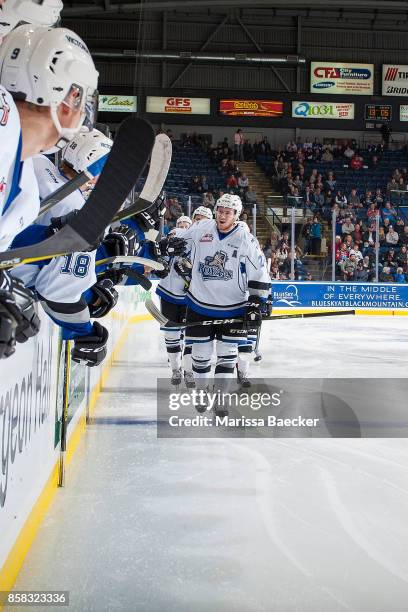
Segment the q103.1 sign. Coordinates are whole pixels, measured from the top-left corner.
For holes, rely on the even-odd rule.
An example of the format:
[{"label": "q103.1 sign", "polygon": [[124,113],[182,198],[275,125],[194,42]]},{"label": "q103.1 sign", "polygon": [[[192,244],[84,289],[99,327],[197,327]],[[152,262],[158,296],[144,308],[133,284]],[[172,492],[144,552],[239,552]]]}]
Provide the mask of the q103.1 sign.
[{"label": "q103.1 sign", "polygon": [[373,95],[374,75],[374,64],[368,64],[326,62],[311,62],[311,78],[310,89],[311,93],[336,94]]},{"label": "q103.1 sign", "polygon": [[197,114],[210,115],[210,99],[202,98],[177,97],[175,96],[169,97],[147,96],[146,101],[146,112],[150,113],[181,114]]},{"label": "q103.1 sign", "polygon": [[292,117],[296,118],[311,119],[345,119],[349,120],[354,119],[354,103],[339,103],[323,102],[301,101],[292,101]]}]

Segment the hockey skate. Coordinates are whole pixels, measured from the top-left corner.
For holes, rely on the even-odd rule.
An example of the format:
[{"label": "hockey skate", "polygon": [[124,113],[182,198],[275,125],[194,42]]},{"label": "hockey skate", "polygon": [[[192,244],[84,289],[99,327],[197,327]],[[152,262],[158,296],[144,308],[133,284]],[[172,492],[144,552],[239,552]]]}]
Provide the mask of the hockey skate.
[{"label": "hockey skate", "polygon": [[182,370],[180,369],[175,369],[172,371],[171,384],[171,385],[176,386],[180,386],[182,382]]},{"label": "hockey skate", "polygon": [[251,387],[252,384],[250,380],[237,368],[237,376],[238,382],[241,388],[247,388]]},{"label": "hockey skate", "polygon": [[188,389],[191,389],[196,387],[196,382],[195,384],[194,376],[192,372],[184,371],[184,380],[185,384]]}]

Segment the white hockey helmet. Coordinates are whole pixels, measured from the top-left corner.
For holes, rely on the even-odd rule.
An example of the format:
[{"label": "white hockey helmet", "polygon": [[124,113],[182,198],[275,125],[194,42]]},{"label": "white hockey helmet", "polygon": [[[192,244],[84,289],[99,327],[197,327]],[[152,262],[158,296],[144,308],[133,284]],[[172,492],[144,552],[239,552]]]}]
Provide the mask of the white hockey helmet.
[{"label": "white hockey helmet", "polygon": [[192,215],[192,217],[193,221],[194,221],[197,215],[201,215],[206,218],[208,219],[212,219],[213,217],[213,213],[211,209],[207,207],[203,206],[198,206],[194,211]]},{"label": "white hockey helmet", "polygon": [[[61,140],[57,146],[62,147],[73,138],[82,128],[93,129],[97,107],[97,89],[98,75],[88,48],[79,36],[65,28],[49,28],[41,26],[22,25],[11,32],[0,47],[0,84],[4,86],[16,100],[23,100],[39,106],[50,107],[50,113]],[[57,114],[58,106],[63,103],[74,110],[80,110],[80,120],[75,128],[62,128]]]},{"label": "white hockey helmet", "polygon": [[5,0],[5,4],[0,7],[0,39],[6,35],[21,22],[29,23],[35,25],[53,26],[59,19],[60,13],[63,7],[62,0]]},{"label": "white hockey helmet", "polygon": [[214,209],[215,213],[218,207],[229,208],[233,209],[235,212],[235,220],[237,220],[241,214],[243,208],[241,199],[239,196],[232,194],[223,194],[216,202]]},{"label": "white hockey helmet", "polygon": [[180,227],[181,222],[182,223],[186,223],[189,224],[189,228],[192,224],[192,222],[190,218],[191,217],[185,216],[187,215],[183,215],[179,217],[176,222],[176,227]]},{"label": "white hockey helmet", "polygon": [[62,155],[62,160],[76,172],[81,173],[91,164],[97,161],[104,156],[109,153],[113,143],[111,139],[107,137],[98,130],[95,129],[90,132],[80,132],[75,137],[63,150]]}]

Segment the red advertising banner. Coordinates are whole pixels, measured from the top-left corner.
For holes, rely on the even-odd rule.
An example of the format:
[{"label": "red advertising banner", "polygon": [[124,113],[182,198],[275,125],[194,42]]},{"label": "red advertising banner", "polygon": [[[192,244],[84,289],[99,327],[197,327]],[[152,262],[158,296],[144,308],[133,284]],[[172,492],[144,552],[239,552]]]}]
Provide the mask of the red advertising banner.
[{"label": "red advertising banner", "polygon": [[224,99],[226,100],[220,100],[219,109],[220,114],[231,116],[243,116],[266,117],[277,117],[283,115],[283,101],[259,100],[236,100],[238,99],[230,100]]}]

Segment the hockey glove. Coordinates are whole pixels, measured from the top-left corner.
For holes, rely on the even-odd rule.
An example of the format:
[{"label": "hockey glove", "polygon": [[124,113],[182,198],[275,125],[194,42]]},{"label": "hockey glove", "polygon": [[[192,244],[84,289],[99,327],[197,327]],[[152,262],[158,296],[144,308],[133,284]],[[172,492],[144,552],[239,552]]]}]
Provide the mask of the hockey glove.
[{"label": "hockey glove", "polygon": [[122,225],[109,232],[102,241],[102,243],[106,249],[108,257],[121,256],[131,256],[135,254],[139,248],[139,244],[136,237],[135,231],[127,225]]},{"label": "hockey glove", "polygon": [[88,304],[91,318],[100,318],[106,315],[114,308],[117,303],[119,295],[115,288],[112,280],[106,278],[93,285],[91,289],[95,297],[94,301]]},{"label": "hockey glove", "polygon": [[93,335],[79,337],[74,340],[74,346],[71,352],[73,361],[85,366],[92,367],[97,366],[103,361],[106,356],[107,352],[108,331],[101,325],[97,322],[93,322]]},{"label": "hockey glove", "polygon": [[256,328],[261,326],[262,320],[262,301],[260,297],[252,295],[250,295],[247,302],[245,306],[244,323],[247,328]]},{"label": "hockey glove", "polygon": [[171,236],[162,239],[157,243],[157,247],[159,252],[158,255],[171,257],[184,255],[186,248],[187,243],[184,239],[177,237]]},{"label": "hockey glove", "polygon": [[21,319],[21,315],[19,309],[11,292],[11,288],[12,282],[10,276],[4,272],[0,272],[0,358],[2,359],[11,356],[15,351],[15,346],[16,342],[15,335],[15,331],[18,323]]},{"label": "hockey glove", "polygon": [[192,264],[189,259],[185,257],[181,257],[174,263],[174,268],[178,275],[184,280],[186,289],[189,287],[191,279],[192,268]]},{"label": "hockey glove", "polygon": [[79,210],[74,210],[64,215],[57,217],[51,217],[50,224],[47,230],[48,235],[51,236],[55,234],[59,231],[71,220],[79,213]]},{"label": "hockey glove", "polygon": [[40,331],[41,322],[37,312],[35,293],[30,289],[24,286],[23,282],[17,278],[12,278],[12,284],[13,294],[21,314],[21,319],[17,326],[16,333],[16,338],[17,342],[22,343],[26,342],[29,338],[33,337]]}]

